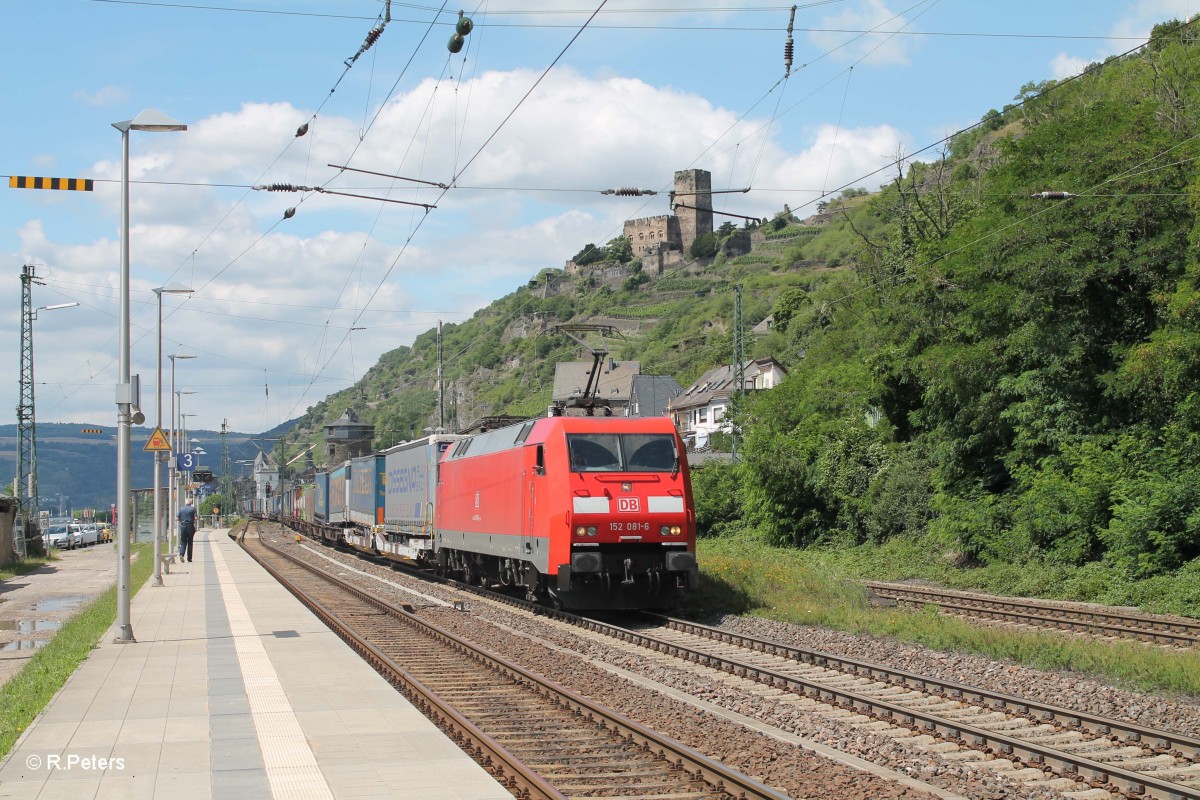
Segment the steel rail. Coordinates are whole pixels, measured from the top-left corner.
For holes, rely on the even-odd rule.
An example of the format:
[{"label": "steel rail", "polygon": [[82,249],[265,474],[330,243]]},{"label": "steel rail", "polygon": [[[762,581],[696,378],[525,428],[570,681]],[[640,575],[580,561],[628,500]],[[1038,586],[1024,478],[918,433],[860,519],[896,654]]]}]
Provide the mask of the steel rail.
[{"label": "steel rail", "polygon": [[[1098,783],[1109,784],[1136,795],[1171,800],[1200,800],[1200,790],[1076,755],[929,713],[812,680],[783,674],[771,669],[743,663],[629,630],[617,628],[622,639],[652,647],[664,653],[800,694],[809,698],[832,703],[897,724],[917,727],[950,740],[956,740],[1028,762],[1047,765],[1065,774],[1073,774]],[[869,674],[881,678],[892,671],[887,668],[863,664],[872,670]],[[835,657],[829,663],[856,663]],[[914,676],[920,681],[935,685],[938,681]],[[980,691],[967,686],[973,692]]]},{"label": "steel rail", "polygon": [[[1089,780],[1111,784],[1133,794],[1168,800],[1200,800],[1199,790],[1012,737],[811,680],[799,678],[701,651],[597,620],[539,606],[477,587],[452,583],[457,590],[465,590],[541,615],[559,620],[693,662],[776,687],[785,688],[811,698],[832,703],[899,724],[914,726],[969,744],[1035,763],[1048,765],[1064,774],[1076,774]],[[874,664],[760,640],[680,620],[671,620],[672,627],[713,631],[714,637],[731,643],[736,639],[760,643],[754,649],[811,663],[935,692],[941,689],[950,697],[981,703],[994,702],[1019,713],[1041,715],[1043,719],[1105,735],[1114,735],[1164,750],[1171,749],[1194,757],[1200,753],[1200,740],[1057,707],[962,684],[930,678]]]},{"label": "steel rail", "polygon": [[1200,639],[1200,621],[1166,619],[1149,615],[1102,609],[1077,608],[1025,599],[977,595],[961,592],[879,582],[866,582],[867,588],[877,596],[901,602],[931,604],[967,615],[1009,619],[1024,623],[1045,627],[1100,631],[1110,635],[1168,643],[1180,646],[1195,646]]},{"label": "steel rail", "polygon": [[[508,788],[527,800],[568,800],[564,796],[506,749],[376,647],[358,634],[334,613],[256,554],[243,543],[239,542],[255,561],[371,665],[441,729],[446,732],[455,743]],[[373,604],[379,603],[332,576],[321,575],[363,600]],[[262,546],[270,549],[277,555],[314,572],[311,567],[260,539]]]},{"label": "steel rail", "polygon": [[[1007,710],[1097,734],[1114,736],[1133,742],[1139,742],[1160,750],[1172,750],[1190,758],[1200,758],[1200,739],[1061,707],[962,683],[930,677],[883,665],[755,638],[684,620],[646,613],[647,617],[660,620],[663,625],[682,632],[799,662],[832,669],[923,691],[929,691],[954,699],[987,706],[995,710]],[[655,642],[663,641],[652,637],[646,637]]]},{"label": "steel rail", "polygon": [[[592,701],[555,682],[530,672],[388,602],[335,576],[329,574],[260,539],[262,546],[420,632],[530,687],[602,726],[619,732],[623,737],[676,762],[686,771],[700,777],[719,791],[748,800],[788,800],[787,796],[680,743],[648,729],[613,710]],[[388,671],[398,670],[428,698],[430,703],[470,725],[468,721],[375,648],[348,628],[326,609],[319,612],[315,612],[341,636],[343,628],[353,639],[355,649],[368,648],[373,654],[371,659],[388,664]],[[557,799],[561,797],[556,790],[484,733],[471,725],[476,734],[470,739],[507,765],[513,761],[518,768],[554,793],[545,797]],[[306,605],[317,602],[257,557],[256,559]]]}]

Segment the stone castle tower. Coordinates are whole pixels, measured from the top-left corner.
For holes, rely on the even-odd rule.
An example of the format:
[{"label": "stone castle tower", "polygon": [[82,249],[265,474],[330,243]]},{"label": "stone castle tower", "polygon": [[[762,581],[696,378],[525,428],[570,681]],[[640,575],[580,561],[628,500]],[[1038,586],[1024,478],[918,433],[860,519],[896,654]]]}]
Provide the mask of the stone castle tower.
[{"label": "stone castle tower", "polygon": [[675,172],[673,203],[674,211],[679,223],[681,249],[686,253],[699,235],[713,232],[713,225],[711,173],[705,170],[693,169]]}]

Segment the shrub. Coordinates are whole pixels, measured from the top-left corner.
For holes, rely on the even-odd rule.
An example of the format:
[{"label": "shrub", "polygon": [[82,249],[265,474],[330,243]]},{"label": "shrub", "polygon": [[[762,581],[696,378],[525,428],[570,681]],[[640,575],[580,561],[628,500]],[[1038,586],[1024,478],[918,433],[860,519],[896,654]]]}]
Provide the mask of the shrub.
[{"label": "shrub", "polygon": [[741,476],[736,463],[710,462],[703,467],[692,471],[691,475],[697,522],[698,536],[718,535],[733,522],[740,520],[741,494]]}]

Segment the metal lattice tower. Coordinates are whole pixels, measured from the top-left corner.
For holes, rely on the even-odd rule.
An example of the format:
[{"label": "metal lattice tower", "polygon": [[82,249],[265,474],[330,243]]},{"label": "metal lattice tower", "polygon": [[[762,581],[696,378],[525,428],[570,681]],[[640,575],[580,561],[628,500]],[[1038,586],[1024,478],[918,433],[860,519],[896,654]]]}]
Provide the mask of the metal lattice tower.
[{"label": "metal lattice tower", "polygon": [[738,284],[735,288],[734,329],[734,357],[735,365],[734,369],[736,394],[740,397],[745,395],[745,367],[744,340],[743,333],[744,329],[743,318],[743,284]]},{"label": "metal lattice tower", "polygon": [[20,355],[20,399],[17,407],[18,435],[17,484],[14,492],[20,500],[25,522],[23,539],[15,544],[22,558],[26,555],[26,544],[30,531],[36,523],[38,512],[37,478],[36,471],[36,435],[32,328],[33,314],[31,287],[36,281],[35,266],[25,265],[21,276],[22,288],[21,340]]},{"label": "metal lattice tower", "polygon": [[221,434],[221,470],[220,489],[225,505],[233,502],[233,478],[227,438],[228,422],[226,418],[222,421]]},{"label": "metal lattice tower", "polygon": [[[732,398],[736,403],[745,396],[745,369],[743,309],[743,284],[738,284],[735,288],[734,323],[734,376],[735,386]],[[737,456],[737,429],[731,427],[731,454],[735,460]]]}]

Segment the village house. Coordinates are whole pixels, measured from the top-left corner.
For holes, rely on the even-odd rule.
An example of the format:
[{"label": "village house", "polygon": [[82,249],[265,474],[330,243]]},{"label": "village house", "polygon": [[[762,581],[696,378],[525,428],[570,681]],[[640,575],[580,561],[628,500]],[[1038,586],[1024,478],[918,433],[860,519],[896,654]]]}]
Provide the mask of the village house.
[{"label": "village house", "polygon": [[661,416],[665,414],[669,401],[683,392],[681,386],[670,376],[641,375],[639,361],[619,361],[609,358],[599,364],[601,372],[596,380],[592,380],[593,361],[559,362],[556,367],[551,399],[555,405],[566,406],[583,397],[590,383],[594,387],[596,404],[610,408],[612,416]]},{"label": "village house", "polygon": [[[691,447],[704,448],[713,432],[729,430],[725,418],[733,395],[737,389],[735,364],[718,366],[706,372],[693,384],[670,403],[669,412],[682,436]],[[770,389],[777,385],[787,374],[783,366],[771,356],[745,361],[743,367],[746,393]]]}]

